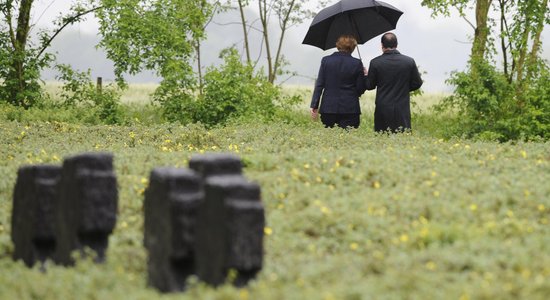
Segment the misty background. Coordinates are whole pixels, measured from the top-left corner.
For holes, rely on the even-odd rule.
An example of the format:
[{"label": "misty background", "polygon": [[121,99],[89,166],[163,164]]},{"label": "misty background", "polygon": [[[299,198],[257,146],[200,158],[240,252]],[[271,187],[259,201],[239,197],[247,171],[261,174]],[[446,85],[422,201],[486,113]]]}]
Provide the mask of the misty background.
[{"label": "misty background", "polygon": [[[398,49],[401,53],[413,57],[423,74],[424,83],[423,90],[430,93],[449,92],[453,89],[444,83],[451,72],[464,70],[470,53],[473,30],[459,15],[453,15],[449,18],[439,17],[432,19],[430,10],[421,6],[420,1],[402,0],[385,0],[404,12],[393,32],[397,35],[399,43]],[[107,82],[114,79],[113,65],[106,57],[104,51],[95,47],[99,42],[98,25],[93,16],[88,16],[87,21],[67,27],[53,42],[49,51],[57,56],[57,63],[70,64],[73,68],[83,71],[90,69],[93,77],[101,77]],[[313,86],[321,58],[337,50],[333,49],[325,51],[309,45],[303,45],[302,41],[312,20],[305,20],[303,24],[288,29],[283,46],[283,54],[289,63],[284,69],[299,74],[295,76],[283,75],[278,78],[277,83],[305,85]],[[207,28],[207,39],[201,43],[201,57],[203,68],[220,64],[219,54],[221,50],[233,46],[237,47],[244,56],[242,27],[239,23],[239,15],[235,9],[215,16]],[[49,0],[38,0],[34,9],[33,22],[38,28],[53,28],[52,20],[60,14],[68,11],[71,1]],[[364,65],[368,66],[369,60],[381,54],[380,41],[377,37],[358,47]],[[260,33],[252,30],[249,38],[253,58],[258,60],[259,66],[265,62],[265,52]],[[129,83],[156,83],[161,80],[150,70],[133,76],[125,76]],[[546,25],[543,35],[543,57],[550,60],[549,31]],[[279,36],[278,25],[273,18],[270,30],[273,48]],[[47,81],[54,80],[57,73],[52,69],[45,69],[41,77]],[[253,7],[245,12],[250,23],[259,18]],[[360,57],[356,49],[354,56]],[[316,1],[310,1],[312,6]]]}]

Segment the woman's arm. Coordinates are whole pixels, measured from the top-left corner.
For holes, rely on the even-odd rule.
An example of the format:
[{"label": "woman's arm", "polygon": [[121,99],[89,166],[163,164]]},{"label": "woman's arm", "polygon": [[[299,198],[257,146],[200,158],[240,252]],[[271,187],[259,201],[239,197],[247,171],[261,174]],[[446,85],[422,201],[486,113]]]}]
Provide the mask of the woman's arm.
[{"label": "woman's arm", "polygon": [[312,98],[310,106],[310,108],[314,109],[318,109],[319,107],[321,97],[324,89],[325,83],[325,76],[324,72],[325,60],[324,57],[321,62],[321,63],[318,75],[316,81]]}]

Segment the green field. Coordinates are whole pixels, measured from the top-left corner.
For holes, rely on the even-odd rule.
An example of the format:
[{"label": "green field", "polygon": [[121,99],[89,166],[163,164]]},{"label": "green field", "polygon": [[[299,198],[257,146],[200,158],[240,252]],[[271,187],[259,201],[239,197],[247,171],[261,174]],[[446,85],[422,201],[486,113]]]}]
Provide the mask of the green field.
[{"label": "green field", "polygon": [[[361,127],[357,130],[324,129],[319,122],[309,122],[305,113],[296,115],[297,122],[239,123],[207,130],[198,125],[154,124],[139,121],[123,126],[90,125],[51,121],[12,121],[0,115],[0,299],[369,299],[548,299],[550,292],[550,144],[517,142],[504,144],[460,139],[442,139],[438,133],[447,124],[427,112],[413,116],[414,134],[377,135],[372,132],[372,118],[367,99]],[[186,293],[163,295],[146,286],[146,254],[143,245],[143,195],[151,169],[161,166],[186,167],[190,156],[205,152],[233,152],[241,156],[245,164],[244,175],[260,184],[267,217],[264,267],[258,278],[245,289],[237,289],[228,284],[215,290],[191,280],[191,287]],[[46,272],[27,268],[11,259],[13,248],[10,238],[11,200],[17,169],[24,164],[61,163],[63,158],[84,151],[108,151],[114,153],[119,189],[119,217],[115,231],[110,237],[107,263],[99,265],[81,259],[73,269],[49,265]],[[428,95],[418,99],[418,113],[426,110],[439,96]]]}]

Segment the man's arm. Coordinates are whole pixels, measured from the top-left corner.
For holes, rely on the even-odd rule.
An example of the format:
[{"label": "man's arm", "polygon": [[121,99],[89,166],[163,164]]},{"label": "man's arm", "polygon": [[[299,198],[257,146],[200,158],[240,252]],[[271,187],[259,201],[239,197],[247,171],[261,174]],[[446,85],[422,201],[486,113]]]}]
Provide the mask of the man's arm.
[{"label": "man's arm", "polygon": [[413,91],[418,89],[422,86],[423,82],[420,75],[418,68],[414,60],[413,59],[413,64],[411,77],[410,86],[410,91]]},{"label": "man's arm", "polygon": [[359,71],[358,69],[357,71],[356,90],[358,95],[360,96],[365,92],[366,88],[366,79],[363,65],[364,64],[360,63]]},{"label": "man's arm", "polygon": [[365,78],[365,85],[367,90],[372,90],[376,88],[377,84],[377,71],[371,60],[369,65],[368,74]]}]

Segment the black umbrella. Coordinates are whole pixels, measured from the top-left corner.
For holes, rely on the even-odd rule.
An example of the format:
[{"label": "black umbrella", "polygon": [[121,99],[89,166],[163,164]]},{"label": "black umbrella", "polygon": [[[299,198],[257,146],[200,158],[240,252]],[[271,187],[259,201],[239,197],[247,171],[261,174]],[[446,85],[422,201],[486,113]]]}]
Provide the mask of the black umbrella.
[{"label": "black umbrella", "polygon": [[389,4],[381,1],[369,0],[342,0],[333,5],[321,10],[314,18],[302,43],[312,45],[320,48],[324,50],[334,48],[338,37],[344,34],[349,34],[355,36],[360,45],[375,37],[390,30],[395,29],[398,20],[403,12]]}]

